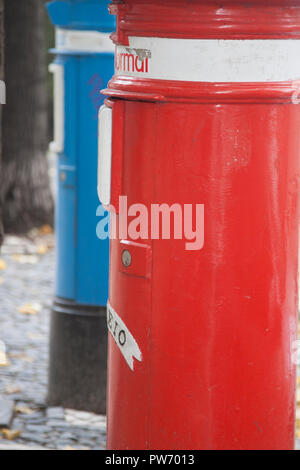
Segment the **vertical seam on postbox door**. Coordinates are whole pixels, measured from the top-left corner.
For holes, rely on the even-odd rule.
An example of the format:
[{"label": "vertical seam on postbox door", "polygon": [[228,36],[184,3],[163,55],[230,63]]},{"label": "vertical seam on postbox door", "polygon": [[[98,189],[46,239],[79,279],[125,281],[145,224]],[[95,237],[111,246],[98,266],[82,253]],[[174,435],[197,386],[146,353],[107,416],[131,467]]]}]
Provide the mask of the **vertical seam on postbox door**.
[{"label": "vertical seam on postbox door", "polygon": [[[112,146],[111,169],[111,177],[110,200],[110,204],[114,205],[116,209],[116,214],[119,214],[119,198],[123,193],[123,185],[124,163],[124,144],[125,122],[125,109],[126,101],[117,100],[119,101],[112,100],[112,110],[113,114],[112,123]],[[116,113],[121,122],[121,129],[117,128],[115,121],[116,119]],[[121,141],[117,147],[117,151],[115,147],[117,140],[115,137],[118,137]],[[121,152],[119,147],[119,146],[121,147]]]},{"label": "vertical seam on postbox door", "polygon": [[[151,276],[149,280],[151,284],[150,285],[150,293],[149,330],[148,335],[149,339],[148,344],[148,358],[149,356],[148,364],[149,362],[148,371],[148,380],[149,394],[148,399],[147,422],[147,450],[151,449],[150,448],[150,419],[149,421],[151,403],[152,399],[151,376],[151,352],[152,344],[151,342],[153,310],[153,270],[154,248],[153,241],[150,237],[151,257]],[[158,125],[159,103],[155,102],[154,105],[155,122],[154,129],[154,150],[152,159],[154,167],[157,160],[157,143],[158,137],[157,133]],[[152,180],[153,184],[152,189],[152,198],[156,193],[156,180],[154,177]]]},{"label": "vertical seam on postbox door", "polygon": [[[75,297],[74,301],[78,299],[78,235],[78,212],[79,208],[78,205],[79,203],[78,196],[80,188],[78,187],[79,181],[78,174],[78,170],[80,146],[80,136],[79,123],[77,118],[75,121],[75,133],[76,137],[75,156],[75,179],[74,192],[75,190],[74,199],[75,206],[74,217],[74,240],[75,252],[74,267],[77,274],[74,279],[74,289]],[[78,116],[82,116],[81,111],[81,93],[77,93],[81,79],[81,73],[82,69],[81,64],[81,60],[76,63],[76,72],[75,77],[76,89],[76,93],[73,99],[77,101],[78,112]]]},{"label": "vertical seam on postbox door", "polygon": [[119,184],[120,182],[120,195],[123,195],[123,189],[124,165],[124,151],[125,145],[124,147],[125,135],[125,108],[126,104],[124,100],[122,103],[122,134],[121,132],[122,145],[121,166],[120,164],[121,170],[121,174]]}]

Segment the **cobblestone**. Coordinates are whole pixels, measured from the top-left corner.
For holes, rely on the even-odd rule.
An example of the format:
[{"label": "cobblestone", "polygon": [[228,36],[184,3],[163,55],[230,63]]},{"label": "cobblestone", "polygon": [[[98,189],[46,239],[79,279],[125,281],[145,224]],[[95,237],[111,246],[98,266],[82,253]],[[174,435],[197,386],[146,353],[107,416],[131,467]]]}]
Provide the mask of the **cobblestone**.
[{"label": "cobblestone", "polygon": [[63,408],[57,407],[49,407],[47,410],[46,414],[48,419],[64,419],[64,412]]},{"label": "cobblestone", "polygon": [[[6,414],[5,423],[3,417],[0,421],[12,430],[18,430],[22,433],[12,441],[0,437],[0,450],[9,449],[21,450],[66,449],[105,449],[106,429],[106,417],[85,412],[53,407],[47,407],[46,400],[47,387],[48,347],[50,310],[53,294],[54,265],[53,234],[42,235],[36,232],[28,238],[7,237],[1,252],[0,258],[4,261],[5,269],[0,270],[0,296],[1,300],[0,319],[1,328],[0,335],[1,366],[0,371],[0,417]],[[40,245],[49,246],[42,255],[38,254]],[[13,418],[10,426],[10,406]],[[5,404],[1,406],[1,400],[9,400]]]},{"label": "cobblestone", "polygon": [[13,417],[14,403],[12,400],[4,399],[0,399],[0,427],[9,427]]}]

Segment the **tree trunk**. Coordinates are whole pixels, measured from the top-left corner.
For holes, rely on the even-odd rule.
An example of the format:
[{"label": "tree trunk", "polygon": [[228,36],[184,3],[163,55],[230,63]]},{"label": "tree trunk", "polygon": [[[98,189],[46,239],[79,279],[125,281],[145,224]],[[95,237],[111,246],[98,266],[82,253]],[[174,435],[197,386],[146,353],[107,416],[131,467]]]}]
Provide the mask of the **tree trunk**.
[{"label": "tree trunk", "polygon": [[3,111],[3,168],[1,180],[1,192],[3,203],[3,222],[5,231],[11,233],[25,233],[32,228],[48,223],[53,224],[53,202],[49,183],[48,164],[46,156],[48,143],[47,120],[47,72],[46,61],[45,12],[44,1],[38,0],[5,0],[5,29],[6,33],[5,50],[5,72],[7,92],[7,102]]},{"label": "tree trunk", "polygon": [[[0,0],[0,80],[4,80],[4,0]],[[2,167],[1,169],[2,149],[2,104],[0,104],[0,176],[1,178]],[[2,211],[1,196],[0,198],[0,246],[1,246],[3,239],[3,232],[2,215]]]}]

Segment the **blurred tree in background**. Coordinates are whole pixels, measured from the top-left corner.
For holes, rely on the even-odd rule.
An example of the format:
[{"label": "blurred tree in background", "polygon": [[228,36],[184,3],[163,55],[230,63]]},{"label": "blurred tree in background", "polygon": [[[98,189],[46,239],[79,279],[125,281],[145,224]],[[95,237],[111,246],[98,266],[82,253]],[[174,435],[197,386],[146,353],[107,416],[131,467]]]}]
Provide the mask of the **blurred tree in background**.
[{"label": "blurred tree in background", "polygon": [[49,139],[49,125],[48,116],[49,102],[47,85],[46,24],[45,0],[5,0],[5,77],[7,93],[7,103],[3,108],[3,150],[1,182],[1,195],[3,206],[3,219],[4,231],[10,233],[25,233],[34,227],[53,223],[53,202],[50,188],[48,170],[48,162],[46,157]]},{"label": "blurred tree in background", "polygon": [[[53,140],[53,136],[54,128],[53,130],[54,118],[53,81],[53,73],[48,73],[47,82],[48,107],[48,140],[49,142]],[[50,63],[52,63],[54,58],[53,54],[48,51],[55,46],[55,29],[52,24],[47,13],[46,15],[46,49],[45,51],[47,63],[47,70]],[[43,0],[44,4],[50,0]]]},{"label": "blurred tree in background", "polygon": [[[4,78],[4,0],[0,0],[0,79],[3,80]],[[0,176],[1,174],[1,170],[2,148],[2,128],[1,124],[2,118],[2,106],[4,105],[0,105]],[[0,246],[1,246],[3,239],[2,211],[1,198],[0,199]]]}]

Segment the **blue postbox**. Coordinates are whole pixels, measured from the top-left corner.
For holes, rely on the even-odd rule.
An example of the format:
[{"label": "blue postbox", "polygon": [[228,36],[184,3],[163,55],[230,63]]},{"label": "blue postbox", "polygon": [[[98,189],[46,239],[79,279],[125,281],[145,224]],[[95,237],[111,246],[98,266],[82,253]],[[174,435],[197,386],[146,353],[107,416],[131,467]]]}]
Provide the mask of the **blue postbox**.
[{"label": "blue postbox", "polygon": [[54,139],[49,148],[57,154],[57,189],[55,222],[56,234],[56,288],[51,320],[50,353],[48,400],[50,404],[101,412],[105,412],[106,368],[106,318],[105,311],[108,293],[109,240],[96,238],[96,226],[103,211],[99,206],[97,191],[97,178],[98,110],[103,101],[100,91],[113,74],[113,46],[108,34],[114,30],[114,17],[108,14],[108,0],[57,0],[47,3],[48,14],[56,29],[56,46],[51,51],[55,56],[54,62],[49,66],[54,75]]}]

